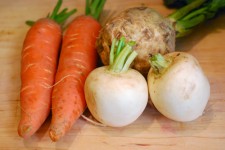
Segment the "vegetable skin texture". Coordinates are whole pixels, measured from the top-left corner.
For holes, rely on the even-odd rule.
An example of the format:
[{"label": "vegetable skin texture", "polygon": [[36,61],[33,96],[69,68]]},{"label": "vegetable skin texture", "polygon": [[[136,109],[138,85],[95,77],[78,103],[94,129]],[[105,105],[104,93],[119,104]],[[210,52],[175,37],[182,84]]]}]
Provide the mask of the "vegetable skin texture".
[{"label": "vegetable skin texture", "polygon": [[[36,22],[30,21],[27,22],[31,27],[27,33],[23,44],[21,64],[21,85],[20,98],[21,116],[20,121],[18,127],[18,133],[22,138],[27,138],[34,134],[40,127],[46,119],[50,112],[51,100],[52,86],[54,83],[54,78],[57,66],[58,57],[58,53],[60,48],[61,42],[61,35],[62,33],[61,26],[67,18],[73,14],[76,10],[74,9],[69,12],[65,11],[59,14],[58,11],[63,1],[59,0],[55,7],[52,14],[48,17],[37,20]],[[64,17],[59,20],[57,19],[60,17]]]},{"label": "vegetable skin texture", "polygon": [[202,115],[210,96],[210,85],[208,80],[200,66],[196,58],[189,54],[184,52],[175,52],[164,55],[165,60],[167,60],[169,65],[165,67],[161,67],[164,65],[158,65],[162,68],[153,69],[156,67],[151,67],[148,76],[148,82],[150,97],[152,102],[159,112],[165,116],[175,121],[184,122],[192,121],[196,119]]},{"label": "vegetable skin texture", "polygon": [[114,39],[111,49],[110,58],[110,66],[103,66],[93,70],[88,76],[84,86],[85,92],[85,96],[87,103],[87,105],[91,113],[97,120],[105,125],[113,127],[120,127],[128,125],[135,121],[142,113],[147,105],[148,99],[148,92],[147,83],[144,77],[137,71],[129,68],[131,64],[137,55],[136,51],[132,51],[132,46],[135,42],[129,42],[127,45],[125,37],[120,37],[122,38],[118,41]]},{"label": "vegetable skin texture", "polygon": [[86,15],[82,15],[75,18],[69,25],[64,35],[60,59],[56,75],[55,88],[54,86],[52,97],[52,118],[49,133],[49,135],[52,141],[57,141],[67,133],[71,128],[74,123],[80,116],[86,108],[86,102],[84,96],[84,83],[88,74],[96,67],[97,61],[97,53],[95,44],[101,28],[100,24],[97,20],[105,4],[105,0],[86,0],[86,9],[85,11]]},{"label": "vegetable skin texture", "polygon": [[75,18],[69,26],[63,38],[63,42],[60,57],[59,63],[56,75],[55,83],[59,83],[54,86],[52,98],[52,116],[51,125],[49,133],[50,137],[52,141],[56,141],[60,139],[71,128],[74,123],[80,116],[84,111],[86,107],[86,102],[84,96],[83,86],[87,76],[96,66],[97,56],[97,52],[95,47],[95,43],[100,30],[101,26],[97,21],[90,16],[83,15]]},{"label": "vegetable skin texture", "polygon": [[51,96],[52,86],[54,82],[54,77],[56,69],[57,62],[57,58],[61,40],[61,30],[59,25],[53,21],[49,19],[41,19],[36,22],[28,32],[25,39],[23,48],[22,52],[21,73],[21,90],[20,94],[21,108],[21,119],[18,128],[18,132],[20,136],[26,138],[34,134],[39,128],[43,123],[49,114],[50,110],[51,100],[50,102]]},{"label": "vegetable skin texture", "polygon": [[126,126],[134,122],[141,115],[145,108],[147,104],[148,100],[148,90],[146,81],[144,77],[137,71],[133,69],[129,69],[128,71],[121,73],[112,73],[108,70],[108,66],[104,66],[98,68],[91,72],[87,79],[85,83],[85,96],[87,103],[89,109],[94,118],[105,125],[113,127],[121,127]]},{"label": "vegetable skin texture", "polygon": [[158,53],[165,54],[171,52],[175,50],[175,32],[172,23],[157,12],[151,8],[145,7],[133,7],[135,8],[130,8],[122,12],[107,22],[106,23],[101,31],[99,38],[97,42],[97,49],[100,56],[101,60],[104,65],[109,65],[109,59],[110,47],[114,38],[118,39],[123,36],[128,41],[135,41],[136,45],[133,48],[138,54],[134,61],[132,68],[133,68],[139,71],[144,75],[147,75],[150,67],[148,60],[151,55]]}]

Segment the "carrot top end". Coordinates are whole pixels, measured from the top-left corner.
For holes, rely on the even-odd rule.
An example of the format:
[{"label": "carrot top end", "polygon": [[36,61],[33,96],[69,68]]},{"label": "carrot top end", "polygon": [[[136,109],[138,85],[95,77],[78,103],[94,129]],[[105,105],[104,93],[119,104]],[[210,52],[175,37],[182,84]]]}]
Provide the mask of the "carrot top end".
[{"label": "carrot top end", "polygon": [[[64,8],[63,10],[59,11],[63,1],[62,0],[58,0],[58,1],[52,12],[53,13],[48,13],[46,17],[47,18],[51,19],[58,23],[58,24],[62,26],[67,19],[77,11],[77,9],[73,9],[69,11],[68,12],[68,8]],[[28,20],[25,22],[28,26],[32,26],[35,22],[36,21],[32,21]]]},{"label": "carrot top end", "polygon": [[90,15],[91,16],[97,20],[98,20],[101,13],[103,9],[104,5],[106,1],[107,0],[86,0],[86,9],[85,11],[86,15]]},{"label": "carrot top end", "polygon": [[28,20],[24,23],[26,23],[26,25],[31,26],[36,22],[34,21]]},{"label": "carrot top end", "polygon": [[61,25],[72,15],[78,10],[76,9],[74,9],[70,11],[68,11],[68,8],[64,8],[63,10],[59,12],[60,8],[62,4],[62,0],[58,0],[58,1],[52,13],[50,15],[49,13],[47,17],[55,21],[59,24]]}]

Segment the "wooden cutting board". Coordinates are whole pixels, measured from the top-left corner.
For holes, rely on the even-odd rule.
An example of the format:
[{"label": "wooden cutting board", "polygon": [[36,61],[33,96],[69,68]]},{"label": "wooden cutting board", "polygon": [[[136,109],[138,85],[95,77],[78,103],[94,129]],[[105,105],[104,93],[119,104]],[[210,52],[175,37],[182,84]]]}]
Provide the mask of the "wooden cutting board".
[{"label": "wooden cutting board", "polygon": [[[48,131],[50,120],[49,118],[36,134],[30,138],[25,140],[19,137],[17,133],[17,127],[20,115],[19,99],[20,89],[20,65],[22,42],[29,27],[23,23],[28,19],[35,20],[46,15],[54,6],[57,0],[21,0],[17,1],[13,0],[0,0],[0,100],[0,114],[1,118],[0,125],[0,150],[51,150],[55,149],[60,150],[115,150],[145,150],[149,149],[160,150],[198,150],[202,149],[207,150],[222,150],[225,146],[225,51],[225,15],[222,15],[197,29],[193,34],[185,38],[178,40],[176,49],[188,52],[194,55],[199,61],[211,84],[211,96],[203,116],[192,122],[186,123],[181,123],[172,121],[164,117],[152,107],[148,106],[141,117],[132,124],[122,128],[118,128],[102,127],[93,125],[81,118],[76,122],[70,132],[64,138],[54,144],[48,136]],[[122,0],[108,0],[105,6],[105,9],[101,17],[102,24],[113,15],[127,8],[131,7],[144,5],[154,8],[165,16],[173,11],[168,9],[162,5],[162,1],[154,0]],[[65,0],[63,6],[71,8],[76,7],[78,11],[76,15],[84,14],[85,0]]]}]

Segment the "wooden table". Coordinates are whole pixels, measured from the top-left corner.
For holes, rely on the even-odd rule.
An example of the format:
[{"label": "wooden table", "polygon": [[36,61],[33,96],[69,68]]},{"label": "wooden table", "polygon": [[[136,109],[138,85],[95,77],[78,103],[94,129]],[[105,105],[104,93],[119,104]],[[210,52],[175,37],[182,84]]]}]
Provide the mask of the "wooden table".
[{"label": "wooden table", "polygon": [[[76,122],[70,132],[62,139],[56,143],[52,142],[48,136],[48,131],[50,119],[49,118],[36,134],[27,140],[20,138],[17,133],[17,127],[20,115],[19,99],[20,87],[20,65],[22,42],[29,27],[24,24],[24,20],[31,19],[35,20],[46,15],[54,6],[57,0],[0,0],[0,100],[0,114],[1,118],[0,125],[0,150],[50,150],[54,149],[61,150],[117,150],[135,150],[139,149],[144,150],[150,149],[159,150],[201,150],[221,150],[225,148],[225,53],[225,15],[222,15],[197,29],[191,36],[178,40],[176,49],[186,51],[194,55],[199,61],[211,84],[211,96],[203,116],[193,122],[185,123],[174,122],[164,117],[152,107],[148,106],[141,117],[135,122],[127,127],[119,128],[102,127],[93,125],[81,118]],[[136,6],[147,5],[157,10],[165,16],[173,11],[164,7],[161,1],[155,0],[131,0],[133,1],[108,0],[100,20],[103,23],[110,17],[126,8]],[[79,10],[76,15],[84,14],[84,0],[65,0],[62,6],[75,7]]]}]

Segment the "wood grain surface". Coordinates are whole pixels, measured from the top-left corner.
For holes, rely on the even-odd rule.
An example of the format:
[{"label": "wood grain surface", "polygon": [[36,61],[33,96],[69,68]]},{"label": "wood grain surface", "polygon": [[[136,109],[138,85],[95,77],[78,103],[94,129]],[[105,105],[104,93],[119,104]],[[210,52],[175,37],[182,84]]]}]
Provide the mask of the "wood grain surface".
[{"label": "wood grain surface", "polygon": [[[57,0],[0,0],[0,96],[0,149],[5,150],[93,150],[162,150],[201,150],[220,150],[225,149],[225,53],[225,14],[219,16],[214,20],[208,22],[200,27],[191,35],[185,38],[177,40],[176,45],[177,50],[189,52],[195,56],[199,61],[211,84],[211,95],[203,116],[192,122],[186,123],[181,123],[172,121],[164,117],[152,107],[148,105],[142,116],[131,125],[121,128],[102,127],[93,125],[81,118],[76,122],[70,132],[62,139],[56,143],[52,142],[48,136],[48,130],[50,121],[50,117],[36,134],[30,138],[25,140],[19,137],[17,133],[17,127],[20,115],[19,99],[20,89],[20,65],[22,44],[26,33],[29,28],[24,22],[28,19],[35,20],[46,15],[54,6]],[[162,1],[154,0],[108,0],[100,20],[102,24],[108,19],[114,15],[127,8],[137,6],[148,6],[155,9],[165,16],[173,11],[163,6]],[[74,17],[84,13],[85,0],[65,0],[62,6],[71,8],[75,7],[79,10]]]}]

